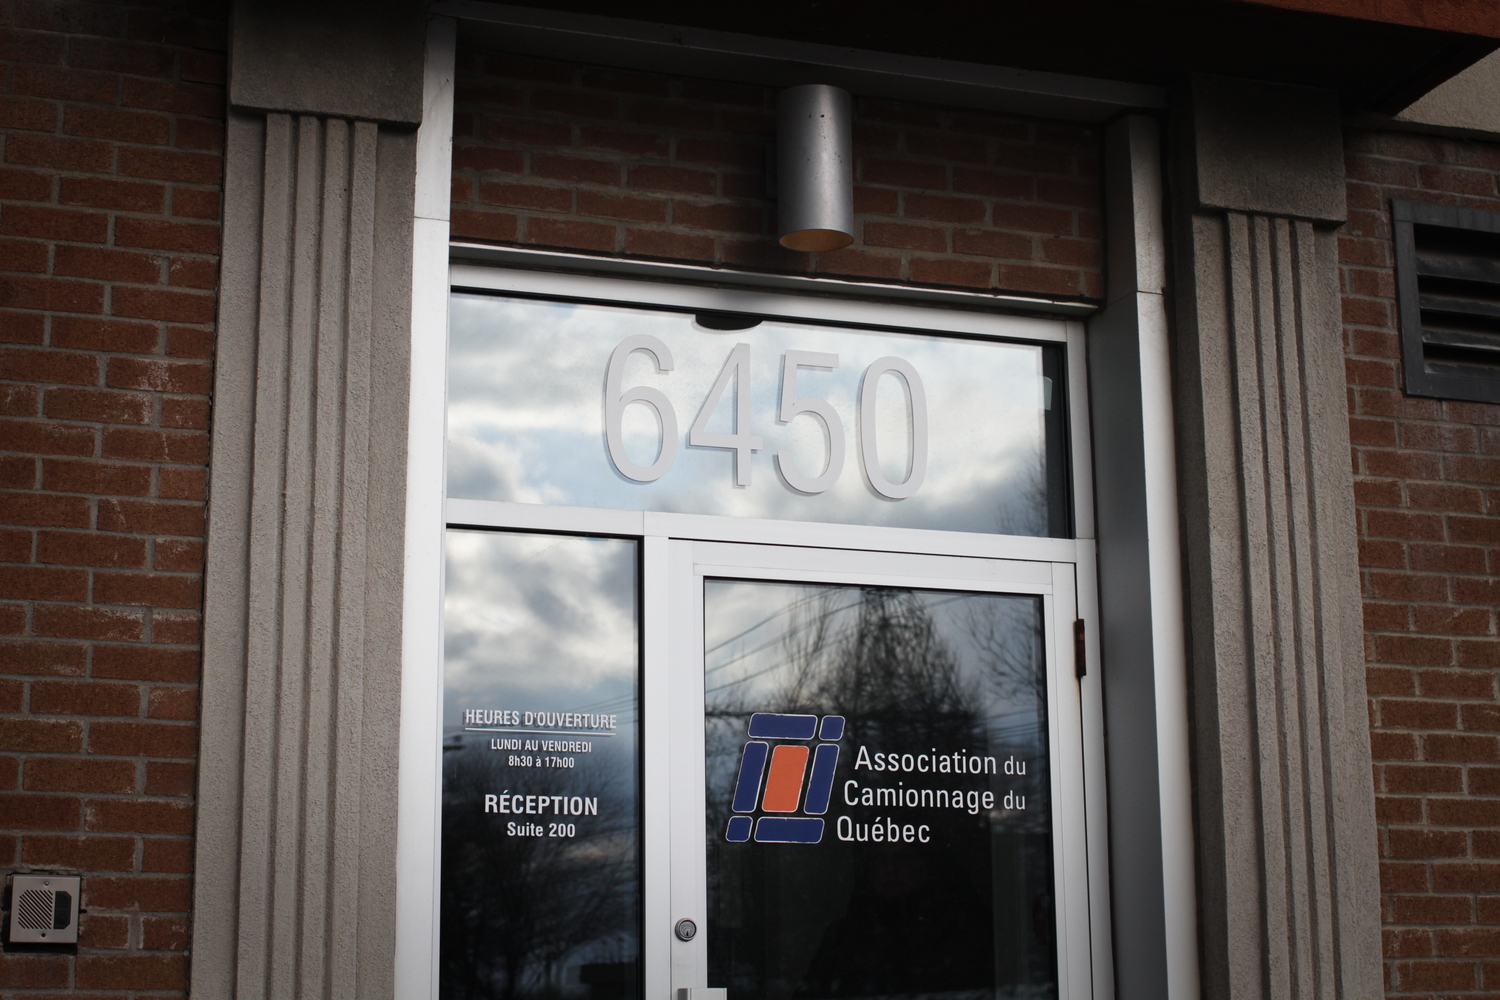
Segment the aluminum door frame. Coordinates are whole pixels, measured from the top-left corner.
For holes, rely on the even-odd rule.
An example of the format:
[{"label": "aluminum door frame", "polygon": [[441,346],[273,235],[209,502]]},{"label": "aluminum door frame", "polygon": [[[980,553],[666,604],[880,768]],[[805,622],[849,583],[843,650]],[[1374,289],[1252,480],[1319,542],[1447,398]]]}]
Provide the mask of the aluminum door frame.
[{"label": "aluminum door frame", "polygon": [[[648,999],[664,995],[650,985],[665,975],[673,998],[679,989],[725,985],[707,982],[708,937],[704,699],[704,583],[709,578],[953,590],[1042,596],[1043,605],[1056,912],[1059,995],[1062,1000],[1083,1000],[1094,995],[1085,781],[1084,707],[1081,686],[1073,668],[1073,624],[1079,613],[1076,569],[1071,563],[671,539],[658,539],[655,565],[647,558],[645,589],[659,588],[654,601],[666,611],[664,691],[660,692],[667,721],[664,737],[670,787],[664,789],[669,813],[650,825],[667,832],[669,843],[655,845],[670,871],[665,915],[648,905],[644,941]],[[700,929],[692,941],[678,941],[669,928],[682,918],[694,919]],[[665,805],[648,799],[648,809]]]}]

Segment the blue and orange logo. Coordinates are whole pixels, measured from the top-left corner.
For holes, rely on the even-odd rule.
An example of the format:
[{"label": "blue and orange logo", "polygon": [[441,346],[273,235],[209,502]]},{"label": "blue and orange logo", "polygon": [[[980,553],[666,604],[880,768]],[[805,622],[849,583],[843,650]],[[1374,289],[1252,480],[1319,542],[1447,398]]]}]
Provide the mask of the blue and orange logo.
[{"label": "blue and orange logo", "polygon": [[[814,844],[820,841],[825,827],[822,817],[829,807],[845,717],[832,715],[819,718],[814,715],[756,713],[751,716],[747,732],[751,738],[744,748],[733,799],[733,815],[727,823],[726,840],[739,843],[753,839],[757,842]],[[798,742],[779,742],[773,747],[767,740]],[[821,741],[814,747],[811,743],[815,736]]]}]

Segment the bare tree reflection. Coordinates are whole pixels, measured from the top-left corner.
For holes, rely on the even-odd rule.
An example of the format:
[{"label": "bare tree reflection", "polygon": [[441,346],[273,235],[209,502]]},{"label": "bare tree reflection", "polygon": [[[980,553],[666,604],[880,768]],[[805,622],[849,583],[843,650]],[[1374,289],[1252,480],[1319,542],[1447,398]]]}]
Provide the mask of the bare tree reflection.
[{"label": "bare tree reflection", "polygon": [[877,785],[923,787],[988,786],[988,778],[854,772],[855,748],[914,754],[957,751],[1029,757],[1034,787],[1045,789],[1045,685],[1036,599],[874,587],[724,584],[778,591],[758,605],[772,614],[711,651],[707,672],[709,817],[710,977],[742,1000],[807,1000],[916,997],[968,1000],[1055,995],[1055,958],[1050,935],[1050,811],[1041,800],[1027,813],[900,813],[900,820],[929,823],[933,841],[926,845],[840,841],[833,827],[839,813],[867,822],[890,809],[847,807],[835,796],[823,842],[816,847],[726,842],[723,835],[749,715],[764,711],[844,716],[847,720],[837,779]]}]

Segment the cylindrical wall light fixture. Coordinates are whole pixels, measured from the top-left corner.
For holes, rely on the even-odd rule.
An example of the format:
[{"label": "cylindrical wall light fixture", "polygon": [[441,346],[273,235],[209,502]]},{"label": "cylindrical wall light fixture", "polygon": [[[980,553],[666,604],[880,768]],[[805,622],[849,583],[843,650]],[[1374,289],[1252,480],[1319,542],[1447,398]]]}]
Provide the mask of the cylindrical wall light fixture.
[{"label": "cylindrical wall light fixture", "polygon": [[778,96],[777,159],[777,188],[780,242],[789,249],[808,252],[840,249],[853,242],[853,189],[852,102],[849,92],[829,85],[806,85],[787,88]]}]

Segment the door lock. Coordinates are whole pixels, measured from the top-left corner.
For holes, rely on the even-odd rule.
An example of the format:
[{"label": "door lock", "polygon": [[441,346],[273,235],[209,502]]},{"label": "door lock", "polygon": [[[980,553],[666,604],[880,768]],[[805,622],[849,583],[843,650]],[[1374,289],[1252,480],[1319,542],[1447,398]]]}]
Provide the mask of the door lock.
[{"label": "door lock", "polygon": [[675,935],[680,941],[687,942],[693,940],[697,933],[697,925],[693,920],[685,918],[678,921],[674,928]]}]

